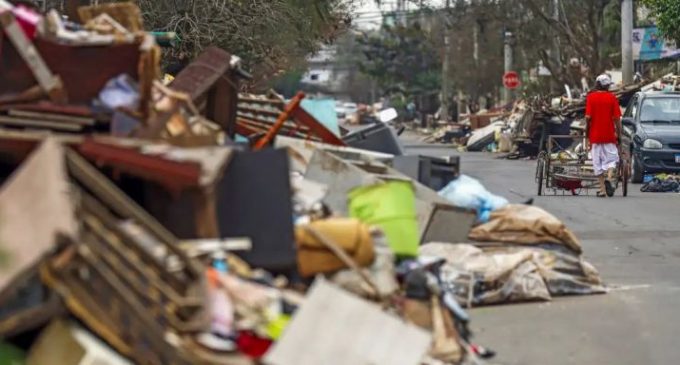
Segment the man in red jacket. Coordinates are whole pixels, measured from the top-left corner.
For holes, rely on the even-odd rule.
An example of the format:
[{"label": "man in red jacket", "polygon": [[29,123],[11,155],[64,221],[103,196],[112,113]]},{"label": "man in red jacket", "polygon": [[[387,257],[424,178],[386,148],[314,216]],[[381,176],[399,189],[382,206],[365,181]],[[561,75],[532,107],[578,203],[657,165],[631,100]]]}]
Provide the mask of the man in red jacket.
[{"label": "man in red jacket", "polygon": [[588,95],[586,101],[586,132],[592,152],[593,167],[600,184],[600,189],[597,194],[598,197],[613,196],[615,188],[616,168],[619,161],[619,155],[618,146],[621,140],[621,112],[618,100],[609,90],[613,82],[608,75],[604,74],[597,77],[595,90]]}]

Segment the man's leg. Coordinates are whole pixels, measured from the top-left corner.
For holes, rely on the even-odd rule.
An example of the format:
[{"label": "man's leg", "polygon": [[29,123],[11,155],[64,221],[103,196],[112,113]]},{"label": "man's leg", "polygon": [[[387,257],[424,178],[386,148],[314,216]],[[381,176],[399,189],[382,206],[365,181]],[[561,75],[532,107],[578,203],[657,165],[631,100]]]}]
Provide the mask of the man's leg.
[{"label": "man's leg", "polygon": [[607,180],[604,184],[609,184],[608,190],[607,192],[609,196],[613,196],[616,188],[617,188],[617,167],[619,163],[619,158],[618,147],[614,144],[608,144],[604,146],[604,168],[607,169]]},{"label": "man's leg", "polygon": [[599,192],[602,195],[606,194],[606,187],[605,182],[606,178],[605,171],[602,166],[603,162],[602,149],[602,145],[598,144],[591,144],[592,161],[595,175],[598,177],[599,187],[600,187]]},{"label": "man's leg", "polygon": [[605,180],[606,178],[605,173],[601,173],[598,177],[599,185],[600,187],[599,192],[603,195],[607,194],[606,193],[606,187]]},{"label": "man's leg", "polygon": [[616,181],[616,172],[617,174],[616,168],[611,168],[608,170],[608,174],[607,177],[610,182],[615,183]]}]

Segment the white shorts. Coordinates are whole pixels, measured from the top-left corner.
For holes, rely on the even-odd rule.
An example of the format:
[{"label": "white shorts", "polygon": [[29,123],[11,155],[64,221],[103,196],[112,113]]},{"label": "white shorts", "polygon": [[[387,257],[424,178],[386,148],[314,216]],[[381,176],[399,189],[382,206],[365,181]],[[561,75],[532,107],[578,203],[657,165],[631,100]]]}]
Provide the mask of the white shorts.
[{"label": "white shorts", "polygon": [[617,145],[612,143],[607,144],[592,144],[592,157],[594,172],[597,177],[612,168],[616,168],[620,160]]}]

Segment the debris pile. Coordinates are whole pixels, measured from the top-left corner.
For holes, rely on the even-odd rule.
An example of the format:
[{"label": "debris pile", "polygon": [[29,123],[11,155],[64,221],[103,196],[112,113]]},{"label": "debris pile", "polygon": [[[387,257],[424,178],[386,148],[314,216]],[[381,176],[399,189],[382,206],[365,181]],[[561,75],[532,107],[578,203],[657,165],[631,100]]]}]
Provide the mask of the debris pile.
[{"label": "debris pile", "polygon": [[[512,114],[508,119],[507,122],[512,131],[511,140],[514,145],[513,152],[508,158],[536,157],[540,151],[545,151],[549,135],[556,135],[568,136],[573,135],[583,135],[585,128],[585,97],[578,99],[570,99],[564,97],[549,100],[541,98],[521,101],[516,104]],[[612,91],[623,105],[627,105],[627,101],[642,88],[643,84],[641,83],[620,88]]]},{"label": "debris pile", "polygon": [[[144,33],[137,7],[128,3],[81,8],[81,25],[63,22],[58,13],[38,14],[0,1],[3,24],[1,61],[18,72],[0,73],[0,102],[4,129],[0,129],[0,339],[0,356],[30,363],[80,364],[84,361],[111,364],[269,364],[273,365],[368,364],[400,365],[478,363],[493,352],[473,343],[466,306],[604,292],[597,272],[582,259],[578,239],[554,217],[536,207],[511,205],[461,174],[459,161],[399,155],[353,143],[361,138],[343,137],[301,107],[304,93],[288,101],[274,95],[238,94],[238,77],[245,77],[236,57],[211,47],[166,85],[159,80],[159,49],[150,33]],[[390,137],[391,148],[399,149],[394,130],[379,134]],[[63,56],[79,67],[62,68]],[[239,135],[245,142],[233,143]]]},{"label": "debris pile", "polygon": [[[539,152],[545,150],[548,135],[582,135],[585,130],[585,97],[574,99],[566,96],[556,98],[544,97],[536,97],[521,99],[514,104],[509,112],[495,111],[482,111],[477,114],[469,116],[459,123],[447,124],[433,131],[427,130],[422,142],[451,144],[462,150],[477,152],[485,151],[492,152],[508,153],[508,157],[513,159],[529,157],[534,159]],[[624,106],[628,101],[636,92],[646,88],[665,89],[676,87],[677,81],[669,75],[654,83],[639,83],[612,90]]]},{"label": "debris pile", "polygon": [[643,184],[640,189],[641,192],[669,192],[680,193],[680,179],[677,175],[661,174],[654,175],[645,176],[645,180]]}]

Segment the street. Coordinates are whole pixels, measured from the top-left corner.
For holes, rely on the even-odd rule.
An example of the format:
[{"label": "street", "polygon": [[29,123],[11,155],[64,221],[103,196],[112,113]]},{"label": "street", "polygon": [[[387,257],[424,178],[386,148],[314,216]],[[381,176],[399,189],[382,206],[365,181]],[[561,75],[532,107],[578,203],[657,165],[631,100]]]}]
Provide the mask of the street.
[{"label": "street", "polygon": [[[567,364],[597,365],[602,364],[674,364],[680,357],[680,347],[676,346],[680,330],[680,321],[675,313],[680,306],[680,245],[677,238],[680,233],[677,222],[680,196],[672,193],[644,194],[639,192],[639,185],[630,185],[630,197],[624,198],[618,195],[610,199],[602,199],[591,196],[536,196],[536,186],[533,180],[535,161],[513,161],[497,159],[495,155],[478,153],[463,153],[461,163],[462,172],[478,179],[492,192],[506,197],[514,203],[535,197],[535,204],[544,208],[564,221],[582,241],[586,259],[598,269],[612,292],[605,295],[560,298],[548,303],[533,303],[476,308],[471,311],[473,327],[477,335],[476,341],[493,347],[499,353],[493,363],[507,365],[544,364],[558,365]],[[457,154],[445,148],[411,148],[408,153],[435,155]]]}]

